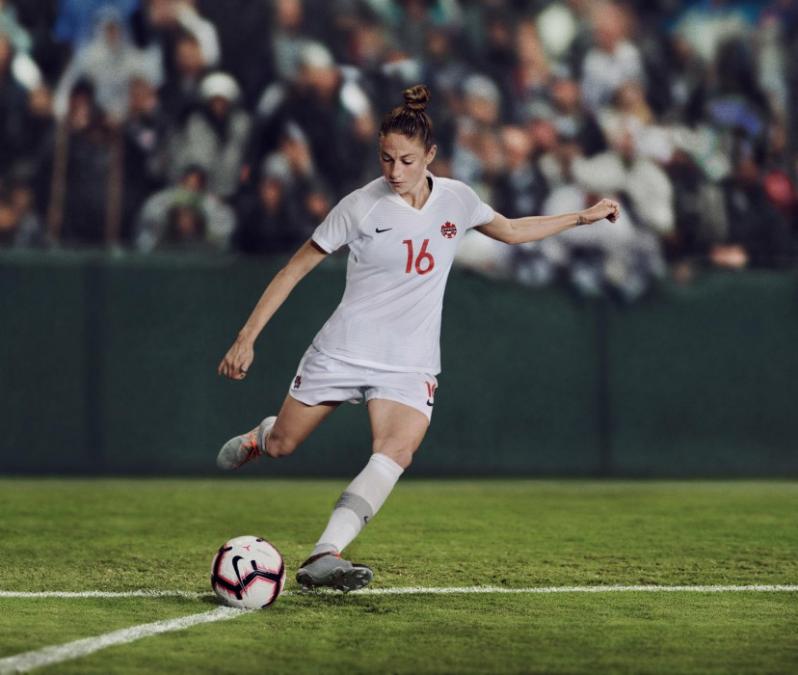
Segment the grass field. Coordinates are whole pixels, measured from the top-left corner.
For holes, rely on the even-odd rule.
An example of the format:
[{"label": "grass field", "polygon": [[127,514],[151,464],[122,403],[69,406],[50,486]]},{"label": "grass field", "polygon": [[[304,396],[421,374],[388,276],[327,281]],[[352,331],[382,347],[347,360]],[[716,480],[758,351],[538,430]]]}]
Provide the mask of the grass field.
[{"label": "grass field", "polygon": [[[285,594],[272,608],[145,638],[45,667],[43,673],[223,673],[378,672],[401,673],[798,673],[798,592],[645,592],[518,594],[301,595],[292,576],[324,525],[344,481],[54,480],[0,480],[0,591],[89,591],[178,590],[198,593],[195,597],[55,598],[0,597],[0,673],[13,655],[138,625],[216,610],[208,582],[208,568],[215,549],[232,535],[259,534],[281,549],[290,572]],[[375,520],[347,552],[376,569],[372,588],[497,586],[511,588],[613,585],[798,585],[798,482],[403,481]]]}]

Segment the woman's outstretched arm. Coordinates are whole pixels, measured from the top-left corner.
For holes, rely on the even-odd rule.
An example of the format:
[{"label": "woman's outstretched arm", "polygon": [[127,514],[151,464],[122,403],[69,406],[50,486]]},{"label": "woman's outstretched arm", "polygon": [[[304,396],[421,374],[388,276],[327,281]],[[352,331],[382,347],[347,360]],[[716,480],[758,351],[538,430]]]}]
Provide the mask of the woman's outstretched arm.
[{"label": "woman's outstretched arm", "polygon": [[218,374],[237,380],[243,380],[254,359],[254,343],[260,333],[277,310],[287,298],[298,283],[328,255],[310,239],[302,245],[285,266],[278,272],[267,286],[236,339],[218,366]]},{"label": "woman's outstretched arm", "polygon": [[532,216],[511,219],[497,213],[491,222],[475,228],[489,237],[510,244],[517,244],[535,241],[554,235],[576,226],[592,223],[606,218],[614,223],[620,213],[620,206],[616,201],[609,199],[604,199],[589,208],[578,212],[549,216]]}]

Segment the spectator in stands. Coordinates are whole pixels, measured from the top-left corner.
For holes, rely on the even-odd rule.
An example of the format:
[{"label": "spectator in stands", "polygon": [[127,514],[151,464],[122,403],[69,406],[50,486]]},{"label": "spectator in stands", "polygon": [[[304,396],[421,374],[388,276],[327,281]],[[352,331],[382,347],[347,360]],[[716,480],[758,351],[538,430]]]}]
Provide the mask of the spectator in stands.
[{"label": "spectator in stands", "polygon": [[165,74],[164,83],[159,95],[163,108],[175,127],[182,127],[190,113],[200,105],[199,84],[208,72],[218,67],[220,60],[220,48],[218,36],[215,26],[198,12],[193,1],[179,0],[148,0],[140,21],[144,42],[160,50]]},{"label": "spectator in stands", "polygon": [[122,239],[129,242],[132,235],[135,218],[143,204],[150,195],[163,188],[166,182],[167,170],[166,146],[168,145],[170,122],[159,105],[158,91],[154,84],[143,77],[134,77],[130,83],[129,106],[128,116],[124,128],[124,155],[125,177]]},{"label": "spectator in stands", "polygon": [[[49,189],[50,175],[46,177],[47,188],[38,182],[42,179],[41,166],[48,154],[54,126],[52,110],[52,97],[49,89],[43,85],[31,91],[27,95],[26,108],[18,144],[23,150],[17,154],[10,170],[11,173],[31,182],[37,197],[37,204],[41,213],[45,212],[46,193]],[[15,143],[9,143],[8,148],[12,148]]]},{"label": "spectator in stands", "polygon": [[205,169],[199,166],[187,166],[178,183],[155,194],[146,201],[138,217],[134,239],[136,248],[145,253],[161,248],[184,244],[189,247],[227,250],[236,224],[235,215],[232,209],[207,190],[207,175]]},{"label": "spectator in stands", "polygon": [[767,155],[764,166],[763,185],[769,200],[780,213],[792,223],[792,231],[796,230],[798,211],[798,191],[790,173],[790,155],[788,143],[788,131],[783,124],[776,124],[770,132]]},{"label": "spectator in stands", "polygon": [[279,131],[290,121],[296,123],[308,139],[317,168],[323,179],[340,194],[363,182],[364,176],[371,175],[369,160],[373,157],[373,140],[376,129],[371,103],[358,81],[358,74],[338,68],[329,52],[322,44],[310,43],[303,47],[300,56],[300,67],[296,78],[288,84],[276,83],[265,91],[258,105],[258,126],[250,152],[250,165],[257,165],[262,157],[274,150]]},{"label": "spectator in stands", "polygon": [[[613,149],[589,158],[584,157],[575,137],[567,136],[564,129],[559,132],[553,147],[546,156],[547,174],[551,188],[541,211],[547,214],[584,208],[598,190],[604,189],[638,209],[626,208],[618,220],[594,230],[562,234],[545,241],[524,246],[515,258],[515,277],[530,285],[544,285],[563,273],[583,294],[594,295],[611,292],[626,300],[634,300],[648,289],[652,281],[664,275],[664,261],[659,237],[673,227],[670,185],[664,173],[650,160],[643,160],[634,156],[634,146],[628,134],[613,141]],[[639,200],[645,197],[647,189],[651,190],[651,204],[646,203],[643,210]]]},{"label": "spectator in stands", "polygon": [[635,156],[649,158],[663,165],[670,161],[675,150],[674,140],[670,129],[657,124],[653,111],[646,98],[643,88],[639,82],[633,80],[621,84],[616,91],[611,104],[604,107],[598,116],[603,135],[607,138],[617,138],[627,134],[633,143]]},{"label": "spectator in stands", "polygon": [[516,64],[509,77],[505,76],[506,88],[505,100],[513,101],[512,120],[521,121],[526,117],[525,110],[528,106],[543,101],[551,101],[552,70],[538,35],[534,20],[523,20],[515,28],[515,44]]},{"label": "spectator in stands", "polygon": [[269,0],[225,0],[221,3],[217,0],[198,0],[197,7],[203,18],[213,25],[218,34],[220,53],[220,60],[215,66],[231,74],[241,86],[243,99],[249,110],[256,103],[259,95],[268,84],[276,79],[272,45],[269,34],[273,25],[273,9],[274,3]]},{"label": "spectator in stands", "polygon": [[46,245],[47,241],[42,223],[34,207],[33,191],[25,182],[10,180],[7,185],[0,185],[0,248],[42,247]]},{"label": "spectator in stands", "polygon": [[514,68],[517,60],[515,35],[514,31],[515,19],[511,11],[501,5],[497,7],[488,8],[485,12],[474,16],[474,12],[479,12],[475,7],[470,7],[472,30],[477,34],[472,36],[473,52],[473,66],[496,82],[504,82],[507,76]]},{"label": "spectator in stands", "polygon": [[11,59],[9,66],[11,75],[18,84],[29,91],[41,86],[43,82],[42,74],[39,67],[30,54],[33,47],[31,36],[25,27],[17,21],[15,9],[5,0],[0,0],[0,37],[9,43],[5,49],[10,49]]},{"label": "spectator in stands", "polygon": [[541,212],[544,199],[548,191],[545,179],[534,161],[534,146],[531,134],[523,128],[515,126],[504,126],[501,131],[502,153],[505,161],[503,169],[494,185],[493,196],[495,208],[509,217],[519,217],[524,214]]},{"label": "spectator in stands", "polygon": [[206,233],[207,226],[202,209],[195,203],[180,203],[174,205],[167,214],[167,226],[163,237],[158,245],[158,249],[162,251],[172,250],[201,252],[214,250],[207,238]]},{"label": "spectator in stands", "polygon": [[32,48],[32,40],[30,35],[23,25],[18,21],[15,7],[6,0],[0,0],[0,32],[6,36],[17,51],[30,52]]},{"label": "spectator in stands", "polygon": [[[688,142],[698,143],[702,135],[695,133],[677,135],[680,142],[666,170],[674,188],[674,219],[676,226],[673,238],[668,242],[671,258],[684,260],[705,255],[711,243],[725,240],[728,229],[728,221],[722,184],[728,174],[724,158],[716,157],[708,162],[698,153],[689,151]],[[722,173],[711,173],[719,168]]]},{"label": "spectator in stands", "polygon": [[562,68],[553,74],[551,89],[552,115],[551,120],[555,129],[565,136],[577,139],[582,151],[585,156],[591,156],[606,149],[606,144],[602,130],[593,114],[584,107],[578,82],[571,78],[566,69]]},{"label": "spectator in stands", "polygon": [[236,245],[248,253],[282,252],[292,250],[310,237],[313,231],[328,213],[332,205],[329,193],[316,171],[307,138],[296,123],[289,123],[281,134],[278,149],[263,160],[255,175],[254,188],[246,190],[240,197],[237,206],[239,225],[236,236]]},{"label": "spectator in stands", "polygon": [[476,74],[468,77],[462,85],[463,103],[462,113],[456,121],[456,134],[452,157],[452,174],[454,178],[469,183],[476,190],[484,194],[489,191],[491,180],[502,170],[501,143],[497,132],[501,108],[501,94],[497,85],[485,75]]},{"label": "spectator in stands", "polygon": [[627,129],[619,129],[609,138],[610,149],[591,158],[577,158],[572,165],[572,172],[577,184],[590,193],[601,192],[618,196],[625,202],[626,210],[638,227],[646,228],[662,237],[671,235],[674,228],[673,189],[667,174],[652,160],[639,152],[634,137]]},{"label": "spectator in stands", "polygon": [[751,51],[747,44],[738,40],[730,40],[719,45],[714,66],[715,75],[711,81],[711,86],[707,88],[704,111],[705,117],[713,126],[724,134],[729,145],[740,143],[753,146],[760,157],[764,152],[767,140],[767,127],[773,120],[772,110],[767,96],[759,85]]},{"label": "spectator in stands", "polygon": [[438,26],[443,26],[453,29],[460,25],[462,21],[462,14],[457,0],[401,0],[391,3],[371,3],[393,32],[396,42],[413,57],[418,58],[423,54],[425,35],[429,29]]},{"label": "spectator in stands", "polygon": [[726,42],[749,36],[757,17],[757,3],[735,2],[728,0],[717,0],[710,2],[705,1],[686,4],[684,10],[676,21],[675,30],[707,63],[715,60],[719,46]]},{"label": "spectator in stands", "polygon": [[698,54],[691,44],[676,32],[665,38],[666,42],[664,50],[667,60],[667,101],[663,115],[663,121],[670,123],[683,123],[692,127],[700,120],[703,114],[701,107],[709,73],[706,62]]},{"label": "spectator in stands", "polygon": [[28,94],[23,85],[19,83],[12,71],[12,65],[14,58],[14,49],[10,39],[6,34],[0,32],[0,177],[7,173],[18,159],[23,155],[26,149],[23,144],[25,140],[23,133],[28,105]]},{"label": "spectator in stands", "polygon": [[131,15],[138,7],[141,0],[59,0],[59,9],[54,28],[55,37],[60,42],[68,44],[73,51],[79,50],[95,36],[96,22],[100,13],[110,10],[127,26]]},{"label": "spectator in stands", "polygon": [[530,136],[536,153],[538,166],[545,179],[549,189],[553,189],[570,179],[570,167],[571,161],[575,155],[583,153],[583,149],[578,143],[575,127],[566,123],[557,124],[558,119],[554,110],[547,103],[532,107],[527,111],[527,118],[525,128]]},{"label": "spectator in stands", "polygon": [[46,156],[40,168],[45,180],[40,179],[40,184],[47,184],[49,191],[47,226],[58,242],[70,245],[98,245],[105,242],[108,207],[107,201],[112,161],[112,134],[101,111],[97,105],[92,84],[86,81],[78,81],[70,93],[67,115],[61,123],[55,136],[50,138],[45,151]]},{"label": "spectator in stands", "polygon": [[15,81],[27,90],[33,90],[43,84],[42,75],[38,65],[31,56],[33,45],[31,36],[27,29],[17,21],[15,8],[5,0],[0,0],[0,35],[9,42],[12,55],[10,66],[10,71]]},{"label": "spectator in stands", "polygon": [[[308,232],[323,216],[332,201],[370,177],[375,127],[371,102],[417,81],[432,82],[439,153],[431,170],[439,175],[455,175],[473,184],[487,200],[505,204],[548,203],[555,212],[582,201],[591,190],[591,172],[606,164],[600,178],[630,180],[620,196],[628,202],[627,226],[657,233],[673,261],[699,259],[723,265],[774,265],[794,255],[798,213],[795,194],[796,134],[792,111],[798,108],[798,87],[790,76],[798,53],[798,16],[792,0],[752,3],[715,0],[689,3],[552,0],[541,2],[376,1],[232,0],[65,0],[0,0],[0,176],[13,176],[34,187],[38,210],[60,242],[100,243],[118,228],[112,213],[121,209],[123,241],[146,198],[179,181],[186,166],[201,161],[208,174],[208,193],[218,192],[244,213],[281,188],[293,233]],[[588,247],[564,247],[562,259],[528,251],[517,264],[495,249],[488,270],[501,277],[526,269],[529,283],[566,271]],[[202,241],[216,227],[204,214],[182,209],[159,232],[159,240]],[[77,87],[73,109],[55,134],[48,85],[62,78],[57,102],[63,115],[71,84],[82,77],[94,87],[103,109],[86,114],[84,83]],[[201,88],[219,66],[235,75],[234,86],[210,98]],[[285,182],[272,169],[266,193],[259,167],[276,154],[291,168]],[[75,54],[62,79],[63,60],[51,42],[53,33]],[[596,252],[597,287],[607,287],[604,251]],[[157,68],[148,70],[143,53],[164,66],[163,86],[158,90]],[[547,276],[528,262],[555,261]],[[118,117],[130,115],[121,127],[108,124],[107,112]],[[119,198],[119,165],[124,164],[125,184]],[[252,130],[241,121],[254,112]],[[771,214],[764,221],[748,211]]]},{"label": "spectator in stands", "polygon": [[[165,47],[166,51],[171,53],[170,46],[174,38],[184,34],[192,35],[195,39],[199,48],[202,60],[206,68],[214,68],[218,66],[221,57],[218,33],[215,26],[198,12],[195,0],[148,0],[146,17],[150,27],[158,34],[161,44]],[[167,69],[171,75],[172,69],[172,63],[167,60]]]},{"label": "spectator in stands", "polygon": [[294,187],[292,198],[296,206],[292,209],[294,221],[291,227],[298,241],[303,241],[309,238],[317,226],[327,215],[334,203],[327,185],[316,169],[307,139],[297,125],[289,124],[284,133],[280,146],[280,151],[287,161],[291,172],[291,179]]},{"label": "spectator in stands", "polygon": [[164,111],[174,127],[182,126],[192,112],[200,107],[201,101],[199,90],[200,84],[209,71],[198,42],[195,36],[186,32],[180,32],[175,39],[173,45],[173,54],[171,59],[173,67],[159,93],[159,98],[162,103]]},{"label": "spectator in stands", "polygon": [[260,178],[255,194],[243,199],[239,209],[239,225],[236,234],[237,247],[249,254],[280,253],[292,251],[305,240],[304,233],[300,234],[294,230],[293,224],[297,221],[291,211],[294,203],[294,187],[291,169],[287,159],[280,153],[275,153],[266,157],[260,172]]},{"label": "spectator in stands", "polygon": [[730,227],[727,241],[713,246],[710,256],[714,264],[727,267],[740,267],[748,265],[763,266],[776,266],[784,263],[794,251],[790,230],[790,224],[769,199],[762,181],[761,170],[751,157],[740,157],[736,163],[732,179],[728,184],[726,192],[726,202]]},{"label": "spectator in stands", "polygon": [[112,8],[104,8],[96,13],[95,35],[77,51],[60,80],[55,95],[55,113],[61,118],[66,112],[68,95],[77,80],[87,80],[93,84],[97,106],[114,122],[122,122],[127,114],[130,83],[134,76],[142,76],[152,82],[159,83],[162,77],[162,67],[160,51],[154,48],[142,50],[133,45],[121,16]]},{"label": "spectator in stands", "polygon": [[413,81],[430,81],[436,93],[435,102],[440,104],[439,113],[436,113],[436,134],[439,146],[443,140],[441,136],[442,127],[455,116],[460,99],[459,88],[469,73],[468,65],[460,53],[457,37],[453,32],[442,28],[432,28],[427,34],[425,55],[420,64],[424,71]]},{"label": "spectator in stands", "polygon": [[643,81],[644,75],[642,60],[639,50],[629,39],[629,19],[626,13],[620,6],[610,2],[597,2],[591,4],[591,20],[593,31],[594,45],[585,56],[581,67],[582,73],[581,87],[586,106],[594,112],[609,103],[621,85],[629,81]]},{"label": "spectator in stands", "polygon": [[[30,85],[31,90],[35,86],[48,85],[63,70],[64,54],[69,49],[57,44],[53,29],[59,9],[56,2],[52,0],[0,0],[0,32],[10,33],[19,53],[24,53],[40,70],[39,75],[41,79],[34,85]],[[24,42],[16,43],[14,26],[20,27]],[[11,18],[11,29],[5,20]]]},{"label": "spectator in stands", "polygon": [[214,194],[225,199],[234,196],[238,189],[251,123],[249,114],[239,106],[240,90],[236,82],[228,73],[216,72],[206,76],[201,83],[199,92],[203,105],[190,115],[184,127],[173,136],[169,153],[170,175],[173,179],[182,174],[188,165],[198,165],[204,168],[208,176],[208,188]]},{"label": "spectator in stands", "polygon": [[588,3],[584,0],[554,0],[547,3],[535,17],[536,28],[546,54],[562,66],[572,70],[576,64],[581,62],[586,50],[584,46],[590,41],[589,30],[589,23],[586,18]]},{"label": "spectator in stands", "polygon": [[305,31],[304,22],[305,17],[303,3],[299,0],[276,0],[273,4],[273,26],[271,32],[271,43],[276,72],[277,76],[284,81],[291,81],[297,76],[300,65],[300,55],[304,46],[310,42],[310,38]]}]

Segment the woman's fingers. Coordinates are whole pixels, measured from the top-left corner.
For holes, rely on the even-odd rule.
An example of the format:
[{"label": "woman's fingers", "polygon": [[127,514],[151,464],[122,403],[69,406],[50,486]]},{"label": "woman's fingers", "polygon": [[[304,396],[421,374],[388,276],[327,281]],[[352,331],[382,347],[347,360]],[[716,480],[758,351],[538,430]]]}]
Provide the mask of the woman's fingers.
[{"label": "woman's fingers", "polygon": [[241,380],[245,378],[254,359],[254,354],[249,350],[234,345],[227,353],[220,363],[217,369],[217,374],[236,380]]},{"label": "woman's fingers", "polygon": [[239,368],[235,363],[240,360],[236,358],[236,355],[230,350],[221,361],[217,369],[217,373],[221,376],[232,378],[237,376],[239,372]]},{"label": "woman's fingers", "polygon": [[619,204],[615,201],[610,199],[603,199],[600,203],[607,211],[605,216],[602,216],[615,223],[620,212]]}]

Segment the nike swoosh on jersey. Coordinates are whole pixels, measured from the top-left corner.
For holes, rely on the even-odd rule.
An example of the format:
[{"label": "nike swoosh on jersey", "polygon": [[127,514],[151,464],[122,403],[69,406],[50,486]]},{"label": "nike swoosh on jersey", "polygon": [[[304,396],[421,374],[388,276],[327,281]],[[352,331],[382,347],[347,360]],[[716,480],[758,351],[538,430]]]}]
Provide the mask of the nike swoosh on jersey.
[{"label": "nike swoosh on jersey", "polygon": [[394,228],[385,228],[383,229],[377,228],[375,229],[376,233],[383,233],[393,229]]}]

